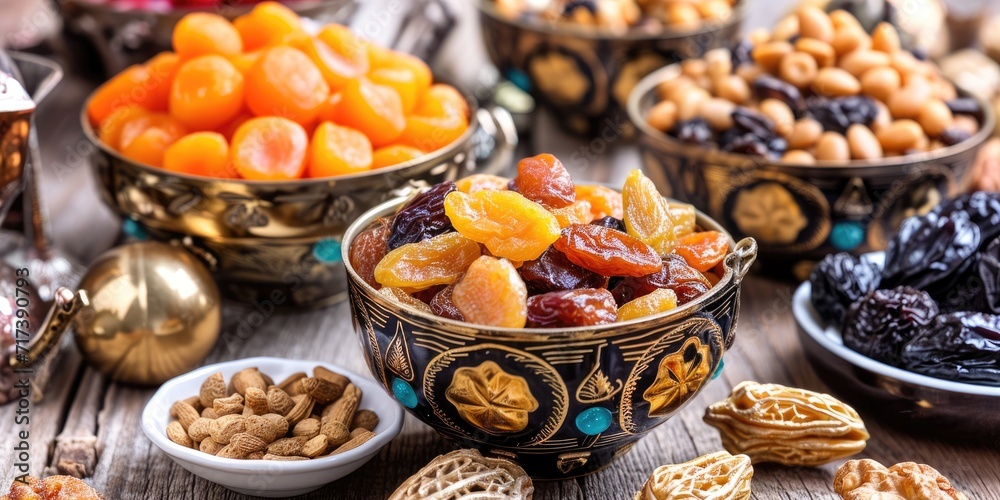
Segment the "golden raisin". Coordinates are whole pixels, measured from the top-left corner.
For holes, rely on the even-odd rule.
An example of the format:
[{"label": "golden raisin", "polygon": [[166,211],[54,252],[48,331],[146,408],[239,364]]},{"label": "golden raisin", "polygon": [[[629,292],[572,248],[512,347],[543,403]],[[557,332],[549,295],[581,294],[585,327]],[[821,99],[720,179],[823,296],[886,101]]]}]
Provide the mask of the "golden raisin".
[{"label": "golden raisin", "polygon": [[425,303],[400,288],[390,287],[380,288],[379,293],[384,296],[414,308],[422,312],[431,313],[430,307]]},{"label": "golden raisin", "polygon": [[469,194],[484,190],[506,190],[509,181],[507,178],[488,174],[474,174],[455,182],[458,190],[463,192]]},{"label": "golden raisin", "polygon": [[467,322],[476,324],[501,327],[520,328],[525,326],[527,315],[527,289],[514,267],[505,259],[499,259],[488,256],[481,256],[470,265],[464,276],[453,289],[452,300]]},{"label": "golden raisin", "polygon": [[551,209],[551,213],[555,216],[559,224],[560,228],[565,228],[575,224],[586,224],[592,221],[590,202],[585,201],[577,201],[572,204],[562,208],[555,209]]},{"label": "golden raisin", "polygon": [[649,294],[633,300],[624,304],[618,309],[617,316],[617,321],[627,321],[633,319],[645,317],[664,312],[677,307],[677,298],[675,293],[671,289],[660,288]]},{"label": "golden raisin", "polygon": [[469,194],[457,191],[448,194],[445,200],[445,212],[457,231],[467,238],[485,245],[492,255],[516,261],[536,260],[559,236],[559,226],[557,218],[540,205],[513,191],[491,191],[487,190]]},{"label": "golden raisin", "polygon": [[591,207],[592,220],[610,216],[620,219],[624,217],[622,194],[610,188],[599,185],[579,185],[575,187],[576,199],[579,201],[586,201],[590,203]]},{"label": "golden raisin", "polygon": [[455,282],[469,265],[481,255],[480,248],[477,243],[456,232],[442,234],[426,240],[401,246],[386,254],[374,269],[375,280],[383,286],[403,288],[408,291],[419,291],[435,285],[447,285]]},{"label": "golden raisin", "polygon": [[667,201],[660,195],[652,181],[642,174],[641,170],[633,170],[627,177],[622,191],[624,214],[624,220],[628,233],[654,248],[660,254],[670,253],[674,245],[675,239],[673,225]]},{"label": "golden raisin", "polygon": [[713,268],[724,259],[728,252],[729,242],[727,236],[717,231],[706,231],[690,234],[681,238],[675,248],[675,253],[683,257],[690,266],[701,272],[705,272]]}]

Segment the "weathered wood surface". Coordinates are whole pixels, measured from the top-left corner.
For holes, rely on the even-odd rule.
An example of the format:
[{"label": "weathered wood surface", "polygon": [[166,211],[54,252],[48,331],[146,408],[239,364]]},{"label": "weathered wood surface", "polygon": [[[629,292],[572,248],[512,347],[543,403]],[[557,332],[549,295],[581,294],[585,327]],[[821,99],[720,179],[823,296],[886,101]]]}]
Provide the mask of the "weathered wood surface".
[{"label": "weathered wood surface", "polygon": [[[146,439],[139,428],[140,414],[153,390],[115,385],[81,365],[79,355],[65,347],[43,402],[31,406],[31,470],[36,475],[57,464],[72,442],[83,443],[84,453],[92,449],[98,459],[90,481],[110,499],[249,499],[201,479],[177,466]],[[536,498],[628,499],[655,467],[721,449],[717,432],[700,420],[706,405],[726,396],[734,384],[747,379],[787,384],[822,391],[828,390],[804,359],[790,312],[791,285],[752,275],[745,282],[737,343],[727,355],[724,373],[674,418],[654,431],[618,462],[598,474],[570,481],[536,483]],[[79,131],[77,110],[89,87],[85,83],[71,79],[63,83],[39,111],[45,166],[42,183],[58,244],[86,263],[115,242],[120,224],[100,202],[84,156],[87,147]],[[206,363],[252,356],[265,355],[333,362],[361,373],[366,373],[345,303],[324,310],[274,314],[244,339],[234,333],[246,306],[226,304],[223,337]],[[909,460],[931,464],[948,477],[973,500],[1000,500],[1000,443],[995,438],[959,443],[906,434],[878,420],[878,408],[859,408],[873,436],[862,455],[888,464]],[[436,455],[450,450],[449,443],[409,416],[401,434],[372,461],[352,475],[303,498],[381,499]],[[835,499],[831,484],[838,463],[815,469],[757,466],[753,481],[754,499]],[[626,172],[640,163],[629,147],[611,143],[602,157],[568,163],[576,178],[621,183]],[[535,125],[534,144],[565,158],[588,146],[569,141],[550,131],[551,123],[544,118]],[[0,435],[8,445],[0,449],[0,464],[4,464],[1,486],[8,486],[15,474],[12,468],[15,431],[12,408],[7,406],[0,421]]]}]

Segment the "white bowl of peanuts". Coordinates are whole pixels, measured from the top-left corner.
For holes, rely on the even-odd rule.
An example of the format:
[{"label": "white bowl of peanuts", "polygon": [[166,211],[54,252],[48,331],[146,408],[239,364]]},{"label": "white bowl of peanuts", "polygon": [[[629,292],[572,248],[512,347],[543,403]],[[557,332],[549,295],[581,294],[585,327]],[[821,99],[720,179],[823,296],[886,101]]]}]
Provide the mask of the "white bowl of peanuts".
[{"label": "white bowl of peanuts", "polygon": [[362,466],[399,433],[403,423],[403,410],[373,381],[329,363],[269,357],[257,357],[208,365],[168,381],[158,389],[144,408],[141,425],[146,436],[180,466],[198,476],[240,493],[264,497],[285,497],[307,493],[349,474]]}]

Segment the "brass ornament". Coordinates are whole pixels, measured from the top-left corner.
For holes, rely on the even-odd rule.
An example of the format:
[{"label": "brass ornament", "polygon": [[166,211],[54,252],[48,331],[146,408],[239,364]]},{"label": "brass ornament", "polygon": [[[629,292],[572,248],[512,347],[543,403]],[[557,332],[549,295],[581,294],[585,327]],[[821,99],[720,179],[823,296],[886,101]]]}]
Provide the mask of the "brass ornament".
[{"label": "brass ornament", "polygon": [[138,242],[115,248],[97,258],[84,276],[76,293],[64,288],[58,291],[55,305],[32,345],[27,360],[11,359],[13,365],[35,360],[57,344],[66,326],[73,324],[75,342],[88,363],[95,369],[117,381],[145,385],[158,384],[194,368],[208,355],[219,335],[221,312],[218,289],[204,265],[183,249],[155,242]]},{"label": "brass ornament", "polygon": [[451,383],[446,392],[446,398],[457,410],[460,416],[469,423],[490,434],[518,433],[527,427],[529,414],[538,408],[538,400],[532,395],[525,378],[507,373],[494,362],[487,361],[474,368],[464,367],[456,370]]},{"label": "brass ornament", "polygon": [[654,382],[643,394],[643,398],[650,404],[649,413],[650,417],[663,416],[677,408],[701,387],[706,377],[710,374],[711,356],[709,346],[704,344],[695,336],[686,341],[678,351],[666,357],[660,362]]},{"label": "brass ornament", "polygon": [[880,463],[871,459],[849,460],[839,468],[834,479],[834,490],[845,500],[868,500],[873,498],[886,499],[903,499],[968,500],[967,496],[953,487],[948,479],[933,468],[927,465],[910,462],[899,463],[887,468]]},{"label": "brass ornament", "polygon": [[801,231],[808,225],[808,221],[793,197],[786,189],[776,182],[766,182],[746,190],[740,191],[736,197],[733,218],[741,232],[753,237],[765,244],[788,245],[794,243]]},{"label": "brass ornament", "polygon": [[790,466],[817,466],[858,453],[864,449],[869,435],[862,420],[855,410],[829,395],[775,384],[763,384],[747,381],[735,386],[729,398],[707,407],[704,421],[720,430],[723,446],[728,452],[748,455],[753,463],[772,462]]},{"label": "brass ornament", "polygon": [[634,500],[665,500],[681,498],[724,500],[746,500],[750,498],[753,469],[750,458],[744,455],[731,455],[723,450],[715,453],[704,455],[685,463],[666,465],[656,468],[641,490],[635,494]]},{"label": "brass ornament", "polygon": [[419,500],[429,498],[440,500],[458,500],[465,499],[488,500],[531,500],[533,492],[533,485],[531,479],[521,467],[509,460],[484,457],[476,450],[465,449],[438,456],[399,486],[388,500]]}]

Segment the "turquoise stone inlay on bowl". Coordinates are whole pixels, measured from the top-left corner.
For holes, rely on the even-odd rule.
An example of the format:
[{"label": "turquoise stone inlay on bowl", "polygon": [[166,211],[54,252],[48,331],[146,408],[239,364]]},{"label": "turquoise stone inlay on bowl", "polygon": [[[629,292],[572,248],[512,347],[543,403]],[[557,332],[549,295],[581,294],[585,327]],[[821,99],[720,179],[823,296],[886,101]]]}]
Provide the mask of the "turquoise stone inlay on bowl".
[{"label": "turquoise stone inlay on bowl", "polygon": [[403,380],[395,377],[392,382],[392,391],[395,398],[404,406],[411,409],[416,407],[418,403],[417,397],[412,387],[408,383]]},{"label": "turquoise stone inlay on bowl", "polygon": [[341,242],[332,238],[326,238],[315,243],[313,250],[314,257],[319,261],[325,263],[338,263],[342,261]]},{"label": "turquoise stone inlay on bowl", "polygon": [[861,223],[853,221],[843,221],[835,224],[831,231],[830,237],[830,243],[837,249],[841,251],[850,251],[856,248],[864,242],[865,236],[865,229]]},{"label": "turquoise stone inlay on bowl", "polygon": [[711,377],[712,380],[716,379],[721,373],[725,365],[724,360],[724,358],[719,360],[719,363],[716,369],[713,373]]},{"label": "turquoise stone inlay on bowl", "polygon": [[148,233],[144,227],[136,221],[132,219],[126,218],[123,222],[123,232],[129,237],[139,240],[147,240],[149,237]]},{"label": "turquoise stone inlay on bowl", "polygon": [[585,434],[593,436],[601,433],[608,429],[612,422],[612,413],[607,409],[603,407],[591,407],[580,413],[576,418],[575,423],[578,429]]}]

